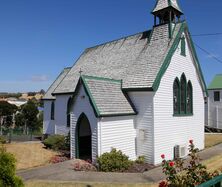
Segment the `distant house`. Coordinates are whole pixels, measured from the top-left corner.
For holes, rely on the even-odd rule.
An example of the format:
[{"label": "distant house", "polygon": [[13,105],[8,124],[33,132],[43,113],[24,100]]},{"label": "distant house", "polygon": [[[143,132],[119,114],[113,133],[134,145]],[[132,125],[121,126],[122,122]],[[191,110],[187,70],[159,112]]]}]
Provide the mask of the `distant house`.
[{"label": "distant house", "polygon": [[95,160],[97,156],[110,151],[112,147],[121,150],[133,160],[143,155],[148,163],[157,164],[161,162],[160,155],[164,153],[168,159],[187,156],[189,139],[193,139],[199,149],[204,149],[204,99],[207,95],[207,91],[196,52],[186,22],[179,19],[183,13],[176,0],[158,0],[152,13],[154,17],[154,25],[150,30],[86,49],[71,69],[65,69],[51,86],[44,97],[44,133],[53,134],[67,134],[70,130],[71,146],[71,157],[75,158]]},{"label": "distant house", "polygon": [[206,114],[208,118],[207,119],[207,124],[208,126],[220,129],[222,129],[222,74],[217,74],[219,75],[216,75],[211,83],[208,88],[209,97],[208,100],[206,107]]}]

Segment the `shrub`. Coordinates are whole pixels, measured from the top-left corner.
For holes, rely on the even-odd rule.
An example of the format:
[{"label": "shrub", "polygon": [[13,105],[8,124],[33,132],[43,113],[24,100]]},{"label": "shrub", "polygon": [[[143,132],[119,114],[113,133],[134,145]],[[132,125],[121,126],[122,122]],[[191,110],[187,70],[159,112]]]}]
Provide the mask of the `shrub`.
[{"label": "shrub", "polygon": [[49,162],[53,164],[59,163],[62,162],[66,161],[69,159],[67,157],[57,156],[53,156],[50,160]]},{"label": "shrub", "polygon": [[46,148],[52,149],[57,151],[59,150],[63,150],[65,147],[65,136],[61,135],[52,135],[54,136],[49,136],[48,138],[43,141],[43,145],[44,144]]},{"label": "shrub", "polygon": [[4,147],[0,147],[0,186],[9,187],[13,186],[14,187],[22,187],[24,186],[23,181],[19,177],[15,175],[16,167],[16,161],[15,157],[11,154],[6,152],[6,150]]},{"label": "shrub", "polygon": [[121,150],[117,151],[117,150],[113,148],[110,153],[105,153],[101,155],[101,156],[97,158],[98,167],[100,171],[109,172],[122,172],[126,170],[131,166],[133,162],[129,160],[128,156],[127,156],[120,151]]},{"label": "shrub", "polygon": [[135,161],[136,164],[144,164],[145,162],[145,156],[139,156]]},{"label": "shrub", "polygon": [[205,166],[200,163],[200,159],[198,155],[197,154],[199,150],[194,146],[193,141],[194,140],[190,140],[189,151],[189,155],[190,159],[188,164],[184,164],[184,161],[181,159],[176,160],[175,162],[170,160],[168,161],[165,160],[165,155],[161,155],[162,159],[163,159],[162,163],[163,173],[167,176],[166,181],[161,181],[163,182],[159,183],[159,187],[187,186],[192,187],[196,186],[210,180],[216,176],[220,173],[216,171],[212,173],[211,173],[207,171]]},{"label": "shrub", "polygon": [[76,159],[73,164],[73,169],[76,171],[96,171],[98,170],[94,167],[96,166],[94,166],[89,162],[82,160],[80,160]]},{"label": "shrub", "polygon": [[6,140],[3,136],[0,136],[0,144],[6,144],[7,141]]}]

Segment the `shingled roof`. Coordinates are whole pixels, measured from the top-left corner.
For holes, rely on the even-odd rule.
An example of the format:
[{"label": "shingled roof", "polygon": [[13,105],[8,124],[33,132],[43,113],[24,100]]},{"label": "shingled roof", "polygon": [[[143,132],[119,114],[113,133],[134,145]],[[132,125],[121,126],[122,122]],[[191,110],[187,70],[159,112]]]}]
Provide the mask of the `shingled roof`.
[{"label": "shingled roof", "polygon": [[81,79],[85,89],[89,97],[95,112],[96,112],[97,117],[102,117],[114,115],[114,116],[119,115],[132,115],[136,114],[134,108],[131,103],[124,94],[121,88],[121,80],[116,80],[98,77],[86,76],[81,76]]},{"label": "shingled roof", "polygon": [[101,45],[86,49],[80,57],[66,76],[58,86],[52,94],[74,93],[77,84],[79,79],[79,71],[81,70],[83,75],[95,76],[119,80],[122,80],[122,89],[152,89],[153,84],[168,52],[172,45],[180,29],[181,29],[182,23],[175,24],[174,32],[171,39],[169,39],[169,24],[162,25],[157,27],[155,27],[151,30],[137,34],[107,43]]},{"label": "shingled roof", "polygon": [[179,5],[177,1],[178,0],[158,0],[155,7],[152,12],[153,13],[154,13],[167,8],[170,7],[172,7],[182,14],[183,14],[182,10],[181,10]]},{"label": "shingled roof", "polygon": [[68,68],[64,68],[63,70],[52,84],[47,91],[43,97],[43,100],[51,100],[56,99],[53,95],[52,97],[52,93],[56,88],[62,81],[67,74],[70,70],[71,69],[69,66]]}]

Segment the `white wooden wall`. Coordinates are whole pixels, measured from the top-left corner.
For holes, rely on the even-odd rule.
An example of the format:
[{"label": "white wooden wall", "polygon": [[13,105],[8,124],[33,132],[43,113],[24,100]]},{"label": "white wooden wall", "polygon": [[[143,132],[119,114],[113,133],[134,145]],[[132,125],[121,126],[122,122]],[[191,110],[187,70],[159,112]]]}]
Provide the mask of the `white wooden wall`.
[{"label": "white wooden wall", "polygon": [[136,131],[134,125],[134,116],[121,116],[117,117],[107,117],[103,118],[99,121],[98,126],[99,151],[99,155],[100,155],[106,152],[110,152],[112,148],[117,148],[115,149],[120,150],[130,158],[130,159],[135,160],[136,158],[136,149],[135,151],[136,143]]},{"label": "white wooden wall", "polygon": [[[165,154],[167,159],[173,159],[174,155],[174,145],[187,144],[188,146],[189,139],[193,139],[196,146],[200,149],[204,149],[204,97],[203,93],[196,70],[194,66],[188,46],[186,48],[186,57],[180,55],[181,50],[179,45],[177,50],[173,56],[170,64],[167,70],[162,78],[161,83],[154,97],[154,157],[154,163],[158,164],[162,161],[160,157],[161,154]],[[187,80],[191,80],[193,88],[193,116],[175,117],[173,115],[173,84],[176,77],[180,78],[181,74],[185,73]]]},{"label": "white wooden wall", "polygon": [[[208,126],[216,128],[218,128],[222,129],[222,90],[208,90],[209,95],[208,104]],[[220,101],[214,101],[214,92],[216,91],[220,91]]]},{"label": "white wooden wall", "polygon": [[70,129],[71,128],[67,127],[67,105],[68,99],[69,99],[71,95],[58,95],[56,96],[55,105],[55,134],[67,135]]},{"label": "white wooden wall", "polygon": [[[135,107],[138,113],[134,118],[134,124],[136,131],[137,135],[136,142],[136,153],[137,157],[140,156],[145,156],[145,160],[149,163],[153,163],[154,159],[154,145],[153,138],[154,140],[153,132],[154,134],[153,125],[153,99],[154,93],[152,92],[129,92],[129,96]],[[144,137],[139,137],[143,136],[143,134],[141,135],[140,131],[144,131]]]},{"label": "white wooden wall", "polygon": [[[82,85],[76,97],[75,103],[74,104],[71,110],[71,127],[70,131],[71,141],[71,158],[75,158],[76,156],[76,147],[75,143],[76,139],[75,140],[76,126],[77,122],[81,114],[84,113],[87,117],[90,123],[91,130],[92,134],[92,160],[95,161],[98,154],[98,149],[97,151],[98,146],[97,131],[97,123],[98,121],[96,117],[93,109],[91,105],[88,97],[84,89]],[[85,98],[81,97],[84,96],[85,96]]]},{"label": "white wooden wall", "polygon": [[52,135],[55,134],[55,120],[51,120],[51,105],[53,100],[44,100],[44,105],[43,120],[43,134],[48,134]]}]

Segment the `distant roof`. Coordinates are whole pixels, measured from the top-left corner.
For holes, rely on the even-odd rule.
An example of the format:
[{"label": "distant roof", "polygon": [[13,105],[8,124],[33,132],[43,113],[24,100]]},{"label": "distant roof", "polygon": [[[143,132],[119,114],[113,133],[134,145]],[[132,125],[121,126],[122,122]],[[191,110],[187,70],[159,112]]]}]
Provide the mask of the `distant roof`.
[{"label": "distant roof", "polygon": [[167,8],[170,7],[172,7],[182,14],[183,14],[183,13],[180,7],[179,6],[178,1],[176,0],[157,0],[157,2],[154,9],[153,9],[152,13],[154,13]]},{"label": "distant roof", "polygon": [[45,100],[50,100],[55,99],[54,95],[53,97],[52,94],[55,89],[61,82],[70,70],[72,68],[68,67],[66,68],[63,69],[63,70],[52,84],[46,92],[42,99]]},{"label": "distant roof", "polygon": [[182,23],[178,23],[175,27],[174,32],[172,36],[172,41],[169,37],[169,25],[167,24],[156,27],[151,30],[123,38],[114,41],[90,48],[86,49],[80,57],[66,76],[58,86],[53,93],[54,94],[74,93],[77,84],[80,76],[79,71],[81,70],[83,75],[87,75],[107,78],[119,80],[122,80],[122,89],[144,89],[151,88],[156,78],[158,73],[164,62],[164,60],[175,39],[178,34],[179,30],[181,29]]},{"label": "distant roof", "polygon": [[213,80],[210,84],[208,88],[209,90],[214,89],[222,89],[222,74],[219,74],[215,76]]},{"label": "distant roof", "polygon": [[134,110],[132,105],[130,102],[129,98],[127,98],[124,94],[121,88],[121,82],[120,80],[116,80],[98,77],[86,76],[81,76],[82,81],[84,86],[98,117],[110,116],[123,115],[132,115],[136,114],[135,110]]}]

